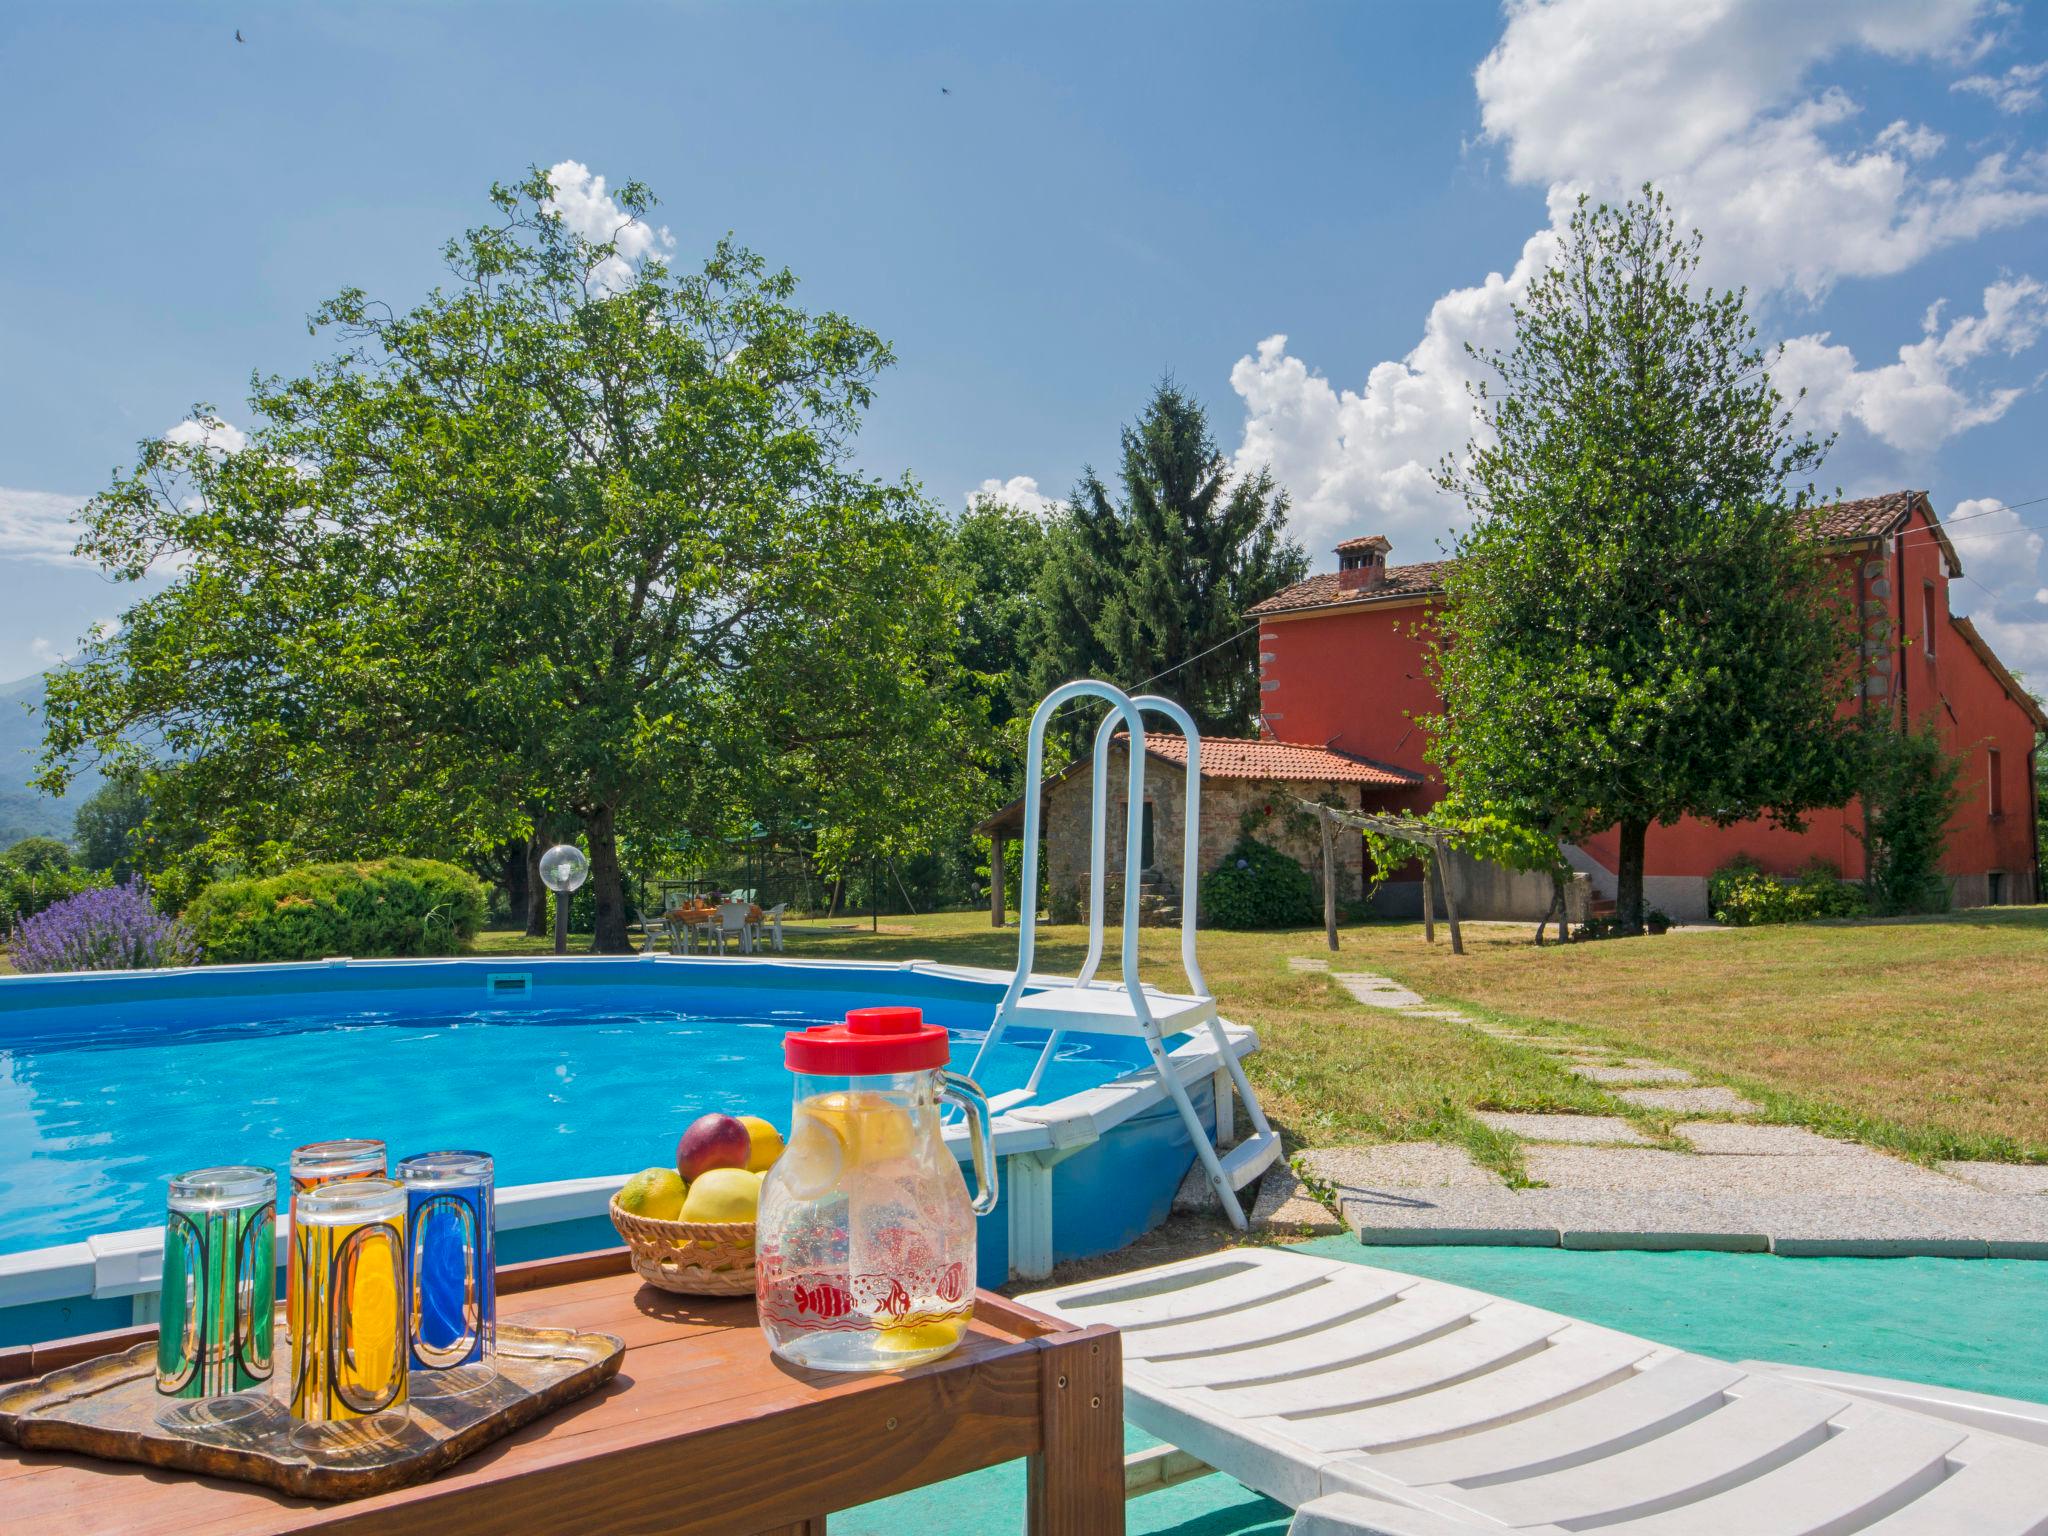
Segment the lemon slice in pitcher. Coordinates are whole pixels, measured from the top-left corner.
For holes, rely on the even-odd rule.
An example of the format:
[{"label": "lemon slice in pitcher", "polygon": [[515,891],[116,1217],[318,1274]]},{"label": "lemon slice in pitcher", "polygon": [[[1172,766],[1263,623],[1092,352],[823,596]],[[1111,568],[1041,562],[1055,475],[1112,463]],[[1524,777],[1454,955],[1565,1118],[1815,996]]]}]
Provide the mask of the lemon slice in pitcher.
[{"label": "lemon slice in pitcher", "polygon": [[786,1190],[796,1198],[809,1200],[823,1198],[836,1186],[847,1163],[845,1142],[838,1128],[826,1117],[810,1112],[808,1103],[795,1115],[790,1137],[773,1171]]},{"label": "lemon slice in pitcher", "polygon": [[850,1167],[858,1168],[913,1154],[916,1144],[916,1130],[908,1111],[882,1094],[863,1089],[819,1094],[804,1101],[802,1112],[832,1126],[839,1134]]},{"label": "lemon slice in pitcher", "polygon": [[966,1318],[947,1318],[934,1321],[888,1326],[881,1331],[878,1348],[887,1353],[912,1353],[953,1347],[963,1335],[966,1327]]}]

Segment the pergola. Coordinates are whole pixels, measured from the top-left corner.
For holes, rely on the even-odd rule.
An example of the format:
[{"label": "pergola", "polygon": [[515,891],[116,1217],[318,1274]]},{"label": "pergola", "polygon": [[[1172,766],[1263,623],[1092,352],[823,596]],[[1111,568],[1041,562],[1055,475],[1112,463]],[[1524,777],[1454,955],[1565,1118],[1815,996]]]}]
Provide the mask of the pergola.
[{"label": "pergola", "polygon": [[1349,811],[1300,798],[1296,804],[1319,819],[1322,837],[1324,914],[1328,947],[1334,952],[1340,947],[1336,919],[1335,834],[1339,826],[1417,847],[1422,853],[1422,901],[1426,941],[1436,942],[1432,866],[1435,870],[1435,884],[1442,887],[1453,954],[1465,954],[1454,888],[1448,876],[1443,831],[1419,819],[1394,814]]}]

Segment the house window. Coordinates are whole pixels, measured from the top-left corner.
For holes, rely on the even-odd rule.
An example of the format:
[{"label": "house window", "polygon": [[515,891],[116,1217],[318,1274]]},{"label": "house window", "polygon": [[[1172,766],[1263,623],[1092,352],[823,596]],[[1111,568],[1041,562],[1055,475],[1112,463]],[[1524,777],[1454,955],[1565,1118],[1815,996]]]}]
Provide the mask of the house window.
[{"label": "house window", "polygon": [[2002,776],[2002,757],[1999,749],[1993,748],[1988,750],[1988,795],[1989,813],[1994,819],[2002,817],[2005,809],[2003,799]]},{"label": "house window", "polygon": [[1936,594],[1934,584],[1930,582],[1923,586],[1923,644],[1925,655],[1932,660],[1936,653]]}]

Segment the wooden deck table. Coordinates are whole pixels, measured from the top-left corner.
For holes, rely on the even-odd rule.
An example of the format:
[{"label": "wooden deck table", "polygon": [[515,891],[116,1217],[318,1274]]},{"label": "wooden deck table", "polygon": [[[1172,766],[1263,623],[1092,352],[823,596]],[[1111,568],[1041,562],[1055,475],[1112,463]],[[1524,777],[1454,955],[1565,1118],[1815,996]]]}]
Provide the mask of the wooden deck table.
[{"label": "wooden deck table", "polygon": [[[601,1390],[495,1443],[426,1483],[357,1501],[321,1505],[246,1484],[0,1444],[0,1528],[14,1536],[154,1536],[303,1531],[381,1536],[459,1536],[488,1532],[726,1536],[823,1536],[829,1512],[1020,1457],[1030,1458],[1024,1528],[1036,1536],[1097,1536],[1124,1531],[1120,1337],[1109,1327],[1075,1329],[997,1296],[979,1292],[971,1331],[951,1356],[892,1374],[856,1375],[798,1370],[770,1357],[750,1299],[686,1298],[641,1285],[621,1248],[501,1269],[500,1317],[613,1332],[628,1344],[620,1374]],[[0,1381],[20,1380],[155,1337],[151,1327],[0,1351]]]}]

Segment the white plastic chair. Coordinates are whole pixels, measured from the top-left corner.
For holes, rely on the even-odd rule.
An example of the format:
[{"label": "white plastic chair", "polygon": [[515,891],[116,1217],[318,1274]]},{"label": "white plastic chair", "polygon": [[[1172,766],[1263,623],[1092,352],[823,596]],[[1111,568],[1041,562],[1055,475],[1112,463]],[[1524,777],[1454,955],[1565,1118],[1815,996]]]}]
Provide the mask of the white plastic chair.
[{"label": "white plastic chair", "polygon": [[[788,903],[782,902],[775,905],[764,913],[764,920],[770,927],[772,950],[777,953],[781,953],[783,948],[782,919]],[[759,923],[756,927],[756,937],[758,938]]]},{"label": "white plastic chair", "polygon": [[752,954],[752,926],[749,921],[750,906],[747,902],[728,901],[720,904],[717,913],[717,922],[714,931],[720,955],[724,954],[726,940],[729,935],[737,940],[742,954]]}]

